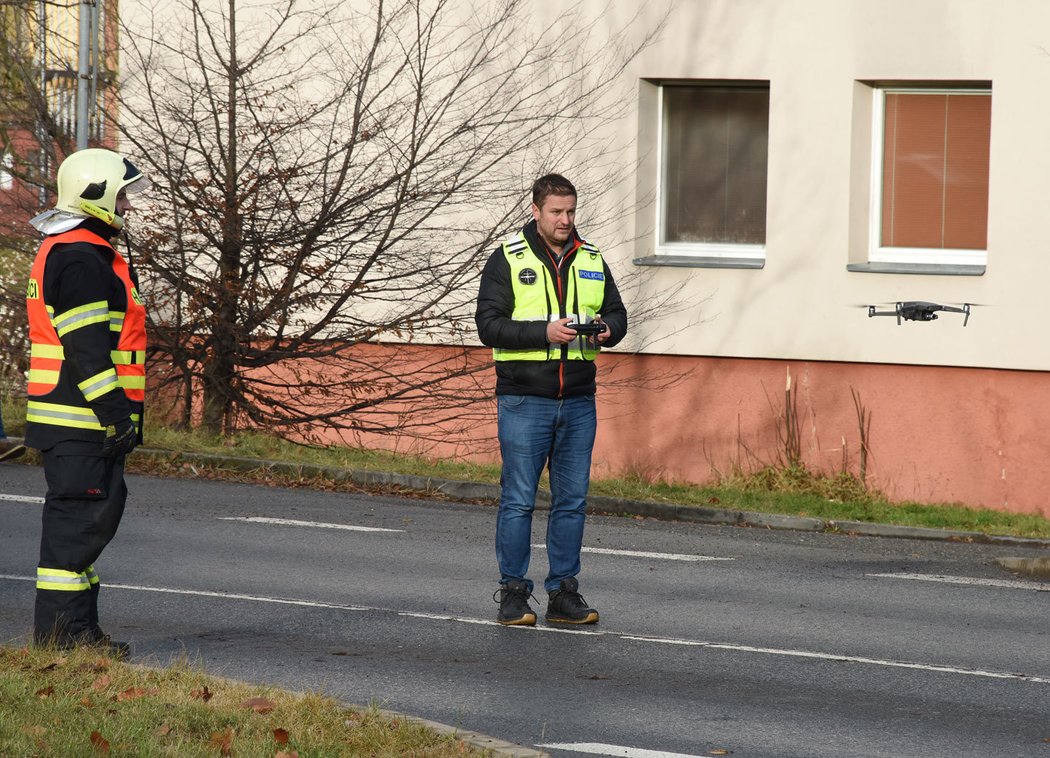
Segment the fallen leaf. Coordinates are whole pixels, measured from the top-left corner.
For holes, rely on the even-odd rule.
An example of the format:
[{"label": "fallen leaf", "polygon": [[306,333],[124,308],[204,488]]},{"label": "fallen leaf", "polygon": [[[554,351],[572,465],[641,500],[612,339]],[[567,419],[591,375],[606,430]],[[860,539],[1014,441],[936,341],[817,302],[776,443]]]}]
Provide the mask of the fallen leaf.
[{"label": "fallen leaf", "polygon": [[278,728],[273,730],[273,735],[275,740],[278,744],[283,745],[287,744],[289,740],[289,732],[282,728]]},{"label": "fallen leaf", "polygon": [[724,749],[715,749],[711,751],[711,755],[719,756],[723,756],[732,754],[732,751]]},{"label": "fallen leaf", "polygon": [[255,712],[261,714],[265,714],[273,711],[276,706],[274,702],[268,699],[260,697],[248,699],[240,703],[240,707],[245,708],[249,708]]},{"label": "fallen leaf", "polygon": [[91,743],[99,752],[106,753],[110,752],[110,743],[96,730],[91,733],[90,738]]},{"label": "fallen leaf", "polygon": [[213,695],[206,685],[201,688],[194,690],[190,693],[191,698],[196,699],[200,699],[206,702],[210,700],[213,696]]},{"label": "fallen leaf", "polygon": [[93,690],[100,691],[108,687],[111,682],[111,677],[108,675],[101,675],[91,685]]},{"label": "fallen leaf", "polygon": [[171,732],[172,728],[169,724],[163,724],[154,730],[154,734],[161,737],[166,736]]},{"label": "fallen leaf", "polygon": [[151,693],[150,692],[140,687],[133,687],[121,692],[116,697],[117,702],[123,702],[143,697]]},{"label": "fallen leaf", "polygon": [[48,686],[48,687],[38,690],[35,694],[38,698],[45,699],[50,697],[54,692],[54,686]]},{"label": "fallen leaf", "polygon": [[211,736],[210,742],[219,748],[222,756],[232,756],[232,746],[233,732],[232,728],[228,728],[223,732],[214,732]]},{"label": "fallen leaf", "polygon": [[87,708],[94,708],[94,702],[89,698],[85,697],[79,701],[80,705]]}]

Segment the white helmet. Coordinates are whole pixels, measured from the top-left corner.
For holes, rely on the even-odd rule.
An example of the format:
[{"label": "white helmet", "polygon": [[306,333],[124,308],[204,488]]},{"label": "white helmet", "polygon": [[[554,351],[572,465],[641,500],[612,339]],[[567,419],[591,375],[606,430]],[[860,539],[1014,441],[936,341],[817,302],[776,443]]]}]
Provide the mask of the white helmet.
[{"label": "white helmet", "polygon": [[55,209],[80,217],[96,217],[119,230],[123,224],[123,220],[116,212],[116,201],[121,189],[130,194],[148,189],[151,183],[129,160],[110,150],[98,148],[89,148],[72,153],[60,165],[57,175],[58,196]]}]

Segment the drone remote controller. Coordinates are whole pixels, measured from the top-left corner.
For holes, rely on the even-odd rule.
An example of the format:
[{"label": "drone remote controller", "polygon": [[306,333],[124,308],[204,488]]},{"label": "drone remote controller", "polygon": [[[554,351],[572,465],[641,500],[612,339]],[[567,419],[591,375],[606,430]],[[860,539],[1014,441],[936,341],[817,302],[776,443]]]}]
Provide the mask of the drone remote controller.
[{"label": "drone remote controller", "polygon": [[605,332],[607,327],[604,323],[595,321],[595,322],[582,324],[578,323],[568,323],[567,326],[581,335],[597,335]]}]

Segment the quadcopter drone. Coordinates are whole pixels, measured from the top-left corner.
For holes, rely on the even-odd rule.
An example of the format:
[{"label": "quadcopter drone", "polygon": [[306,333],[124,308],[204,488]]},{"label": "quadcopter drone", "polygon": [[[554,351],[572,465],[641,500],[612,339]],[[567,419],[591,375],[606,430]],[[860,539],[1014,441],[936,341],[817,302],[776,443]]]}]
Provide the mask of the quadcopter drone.
[{"label": "quadcopter drone", "polygon": [[867,305],[868,317],[881,316],[895,316],[899,326],[903,320],[914,321],[932,321],[938,318],[937,312],[964,313],[963,327],[967,325],[971,310],[971,303],[965,303],[960,306],[946,305],[923,301],[900,301],[895,303],[894,310],[880,310],[874,305]]}]

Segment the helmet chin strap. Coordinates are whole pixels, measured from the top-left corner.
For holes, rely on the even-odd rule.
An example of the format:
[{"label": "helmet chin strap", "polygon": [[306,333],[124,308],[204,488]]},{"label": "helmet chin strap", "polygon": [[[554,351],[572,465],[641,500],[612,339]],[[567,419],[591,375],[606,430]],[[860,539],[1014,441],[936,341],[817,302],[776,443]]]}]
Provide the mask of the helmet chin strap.
[{"label": "helmet chin strap", "polygon": [[119,231],[123,226],[123,221],[122,217],[86,200],[82,200],[79,204],[80,210],[89,216],[99,219],[110,226]]}]

